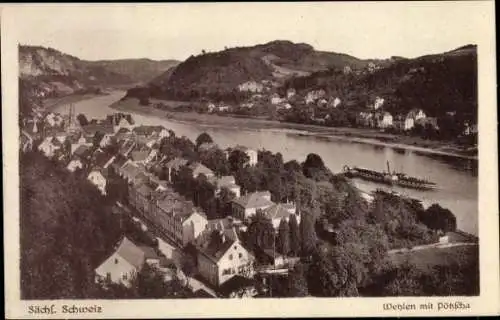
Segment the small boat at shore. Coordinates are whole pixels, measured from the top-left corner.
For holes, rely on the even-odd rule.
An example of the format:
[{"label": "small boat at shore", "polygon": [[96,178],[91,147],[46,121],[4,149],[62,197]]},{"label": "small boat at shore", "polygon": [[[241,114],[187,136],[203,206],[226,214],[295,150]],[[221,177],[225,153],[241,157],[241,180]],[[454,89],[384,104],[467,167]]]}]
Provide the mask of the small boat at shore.
[{"label": "small boat at shore", "polygon": [[394,171],[391,173],[389,165],[389,162],[387,162],[387,172],[383,171],[381,172],[364,168],[358,167],[350,167],[346,165],[344,166],[343,171],[344,175],[349,178],[358,178],[379,183],[407,188],[423,190],[433,190],[437,187],[436,183],[423,179],[410,176],[403,173],[399,173]]}]

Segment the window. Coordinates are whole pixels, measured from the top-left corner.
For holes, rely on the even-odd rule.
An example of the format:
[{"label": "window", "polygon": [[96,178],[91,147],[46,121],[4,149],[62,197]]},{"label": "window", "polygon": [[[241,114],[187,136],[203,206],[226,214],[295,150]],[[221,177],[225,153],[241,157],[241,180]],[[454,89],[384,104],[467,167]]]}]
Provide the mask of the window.
[{"label": "window", "polygon": [[233,255],[231,253],[229,256],[229,260],[232,260],[233,259]]},{"label": "window", "polygon": [[116,257],[114,261],[116,265],[117,263],[118,265],[118,259]]},{"label": "window", "polygon": [[111,281],[111,274],[112,273],[108,272],[106,274],[106,279],[107,281]]},{"label": "window", "polygon": [[122,280],[127,280],[128,279],[128,275],[126,274],[127,273],[123,274],[122,278],[124,279]]},{"label": "window", "polygon": [[238,255],[240,259],[243,257],[242,253],[239,253]]}]

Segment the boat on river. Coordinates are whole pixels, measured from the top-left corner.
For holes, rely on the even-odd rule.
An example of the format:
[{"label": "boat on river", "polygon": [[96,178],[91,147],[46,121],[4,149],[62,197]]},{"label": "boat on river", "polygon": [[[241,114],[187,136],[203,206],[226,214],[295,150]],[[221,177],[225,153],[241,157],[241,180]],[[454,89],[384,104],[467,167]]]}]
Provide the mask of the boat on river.
[{"label": "boat on river", "polygon": [[344,166],[343,171],[344,175],[349,178],[358,178],[374,182],[414,189],[425,190],[433,190],[437,188],[437,184],[428,180],[406,175],[406,174],[394,171],[390,172],[389,162],[387,162],[387,171],[377,171],[355,166],[354,167]]}]

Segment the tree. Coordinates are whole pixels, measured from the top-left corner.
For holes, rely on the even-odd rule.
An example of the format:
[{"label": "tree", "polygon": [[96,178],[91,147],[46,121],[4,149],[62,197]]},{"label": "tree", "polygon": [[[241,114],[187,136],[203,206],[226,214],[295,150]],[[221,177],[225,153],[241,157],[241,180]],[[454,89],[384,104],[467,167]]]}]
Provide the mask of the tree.
[{"label": "tree", "polygon": [[197,148],[201,145],[205,143],[213,143],[213,140],[209,134],[205,132],[202,132],[196,139],[196,146]]},{"label": "tree", "polygon": [[88,120],[84,114],[78,114],[77,119],[77,120],[82,127],[88,125]]},{"label": "tree", "polygon": [[273,248],[275,239],[274,240],[275,232],[271,220],[264,215],[261,210],[258,210],[255,215],[251,218],[251,222],[248,228],[246,239],[247,244],[251,250],[256,251],[264,250]]},{"label": "tree", "polygon": [[301,247],[302,251],[302,255],[307,256],[311,254],[316,246],[317,240],[315,229],[315,223],[314,218],[311,212],[302,212],[302,216],[300,225],[301,233],[302,246]]},{"label": "tree", "polygon": [[174,279],[170,281],[166,282],[162,273],[153,266],[146,264],[145,263],[142,269],[132,281],[132,286],[131,290],[134,294],[136,298],[150,299],[169,298],[186,298],[190,296],[190,293],[188,289],[182,285],[178,279]]},{"label": "tree", "polygon": [[430,228],[434,230],[441,230],[444,232],[455,231],[457,227],[456,217],[451,211],[442,207],[438,204],[432,204],[428,209],[421,213],[420,217],[420,221]]},{"label": "tree", "polygon": [[230,154],[228,158],[230,166],[231,171],[234,172],[241,170],[249,161],[250,159],[248,155],[244,152],[240,150],[236,149],[230,152]]},{"label": "tree", "polygon": [[327,168],[326,168],[322,159],[320,156],[314,153],[307,154],[307,156],[305,161],[302,166],[303,170],[303,174],[307,177],[317,180],[323,180],[327,177],[329,172]]},{"label": "tree", "polygon": [[357,256],[351,247],[329,247],[326,245],[320,245],[314,252],[312,256],[312,262],[308,272],[308,283],[311,294],[324,297],[342,297],[359,296],[357,287],[362,279],[362,274],[363,268],[357,260]]},{"label": "tree", "polygon": [[300,237],[300,233],[299,226],[297,220],[296,215],[291,215],[289,220],[290,242],[290,249],[291,253],[295,255],[299,255],[301,250],[300,245],[301,241]]},{"label": "tree", "polygon": [[306,276],[307,272],[305,265],[299,262],[290,270],[289,275],[287,279],[287,297],[305,297],[309,295],[308,289],[308,285]]},{"label": "tree", "polygon": [[279,225],[278,232],[278,251],[282,253],[285,257],[289,254],[290,250],[290,232],[288,223],[285,218],[282,218]]}]

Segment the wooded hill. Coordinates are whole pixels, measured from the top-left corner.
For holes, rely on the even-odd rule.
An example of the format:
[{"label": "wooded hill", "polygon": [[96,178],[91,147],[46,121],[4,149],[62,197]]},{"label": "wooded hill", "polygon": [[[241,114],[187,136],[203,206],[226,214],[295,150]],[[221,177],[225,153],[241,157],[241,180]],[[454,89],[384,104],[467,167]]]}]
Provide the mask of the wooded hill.
[{"label": "wooded hill", "polygon": [[[332,68],[341,68],[348,66],[354,69],[363,68],[375,60],[363,60],[344,54],[331,52],[317,51],[310,45],[302,43],[295,43],[288,41],[279,40],[255,46],[230,48],[217,52],[203,53],[197,56],[193,55],[173,69],[160,76],[150,84],[154,95],[168,94],[172,95],[187,96],[193,91],[202,96],[216,92],[226,93],[230,92],[240,84],[250,80],[257,81],[265,80],[280,81],[292,76],[305,75]],[[383,60],[377,63],[385,63]]]},{"label": "wooded hill", "polygon": [[368,104],[372,104],[377,96],[385,98],[384,109],[394,114],[405,113],[414,108],[421,108],[430,116],[442,117],[446,112],[455,112],[466,119],[477,120],[477,47],[473,45],[469,45],[441,54],[423,56],[413,59],[397,58],[385,67],[359,75],[352,73],[346,74],[340,70],[331,69],[327,71],[318,72],[305,77],[291,78],[283,87],[283,93],[287,88],[294,87],[300,94],[317,89],[324,89],[328,95],[339,97],[344,102],[344,106],[364,109]]}]

